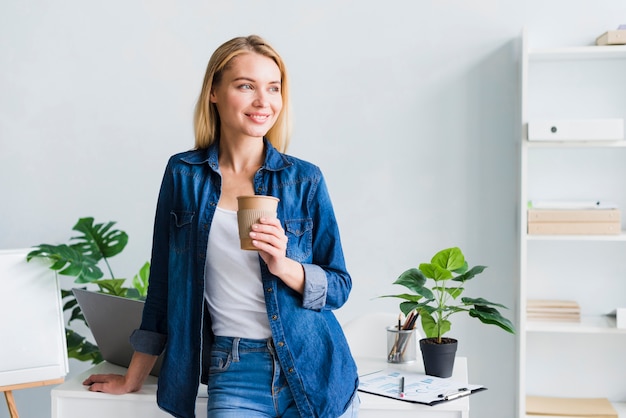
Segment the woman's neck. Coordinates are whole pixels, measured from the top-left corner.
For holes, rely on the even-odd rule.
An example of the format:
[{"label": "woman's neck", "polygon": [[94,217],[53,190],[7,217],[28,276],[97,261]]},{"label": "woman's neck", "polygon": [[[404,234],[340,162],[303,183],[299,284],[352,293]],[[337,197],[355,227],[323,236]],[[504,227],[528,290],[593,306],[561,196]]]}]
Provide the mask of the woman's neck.
[{"label": "woman's neck", "polygon": [[262,165],[264,160],[264,143],[262,138],[257,139],[249,138],[237,141],[220,140],[219,161],[221,171],[227,170],[233,173],[243,173],[252,171],[256,172]]}]

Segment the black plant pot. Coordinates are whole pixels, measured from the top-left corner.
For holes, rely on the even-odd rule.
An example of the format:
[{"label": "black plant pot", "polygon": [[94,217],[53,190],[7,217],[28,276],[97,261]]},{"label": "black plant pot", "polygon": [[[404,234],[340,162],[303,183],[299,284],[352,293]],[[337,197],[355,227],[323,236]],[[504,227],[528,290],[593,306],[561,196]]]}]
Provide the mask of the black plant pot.
[{"label": "black plant pot", "polygon": [[448,338],[442,338],[442,343],[438,344],[436,338],[420,339],[420,347],[424,364],[425,372],[428,375],[445,378],[450,377],[452,374],[458,343],[456,339]]}]

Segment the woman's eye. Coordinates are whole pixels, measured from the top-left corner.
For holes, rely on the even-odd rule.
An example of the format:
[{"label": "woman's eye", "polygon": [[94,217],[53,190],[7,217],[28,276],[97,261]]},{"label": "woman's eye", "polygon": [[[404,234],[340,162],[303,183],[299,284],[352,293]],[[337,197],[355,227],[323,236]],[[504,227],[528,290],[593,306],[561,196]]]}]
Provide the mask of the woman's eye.
[{"label": "woman's eye", "polygon": [[275,93],[279,93],[280,91],[280,87],[278,86],[272,86],[274,87],[270,87],[269,91]]},{"label": "woman's eye", "polygon": [[245,90],[250,90],[252,89],[252,85],[250,84],[243,84],[239,86],[240,89]]}]

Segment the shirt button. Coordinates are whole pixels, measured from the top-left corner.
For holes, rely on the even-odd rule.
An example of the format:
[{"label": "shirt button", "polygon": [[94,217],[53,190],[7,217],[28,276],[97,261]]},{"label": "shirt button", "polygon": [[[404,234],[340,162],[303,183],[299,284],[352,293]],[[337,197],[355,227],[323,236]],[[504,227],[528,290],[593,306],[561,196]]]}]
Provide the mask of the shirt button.
[{"label": "shirt button", "polygon": [[278,318],[278,316],[276,315],[272,315],[272,320],[277,320]]},{"label": "shirt button", "polygon": [[282,341],[278,343],[278,345],[279,347],[283,347],[284,345],[284,341],[283,343]]},{"label": "shirt button", "polygon": [[267,287],[267,292],[271,293],[272,291],[273,293],[273,290],[270,286],[268,289]]},{"label": "shirt button", "polygon": [[289,368],[288,371],[289,373],[293,373],[294,371],[294,369],[293,368]]}]

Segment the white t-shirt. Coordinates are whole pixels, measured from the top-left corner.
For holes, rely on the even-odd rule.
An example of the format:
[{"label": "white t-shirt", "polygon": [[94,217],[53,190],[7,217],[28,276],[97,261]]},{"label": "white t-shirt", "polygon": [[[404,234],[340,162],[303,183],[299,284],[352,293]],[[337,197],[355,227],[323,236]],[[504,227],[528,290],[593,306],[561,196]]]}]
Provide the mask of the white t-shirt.
[{"label": "white t-shirt", "polygon": [[215,335],[256,339],[265,339],[271,336],[267,314],[261,277],[258,252],[254,251],[241,250],[240,245],[236,212],[217,207],[212,223],[209,235],[205,271],[205,297],[207,301],[212,321],[212,330]]}]

